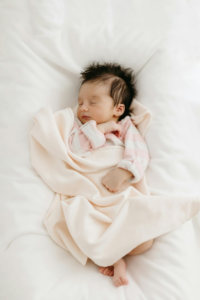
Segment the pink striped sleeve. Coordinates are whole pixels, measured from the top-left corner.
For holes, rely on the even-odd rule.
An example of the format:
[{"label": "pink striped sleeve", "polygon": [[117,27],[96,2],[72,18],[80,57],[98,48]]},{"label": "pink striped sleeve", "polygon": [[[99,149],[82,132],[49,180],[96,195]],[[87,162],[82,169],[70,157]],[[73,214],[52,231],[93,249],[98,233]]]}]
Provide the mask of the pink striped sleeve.
[{"label": "pink striped sleeve", "polygon": [[106,140],[104,135],[98,130],[96,126],[96,121],[92,120],[80,126],[75,122],[69,137],[69,146],[72,152],[83,157],[88,155],[92,152],[91,151],[100,147],[104,144]]},{"label": "pink striped sleeve", "polygon": [[125,119],[121,121],[122,131],[123,131],[122,135],[123,139],[125,145],[124,156],[123,160],[119,163],[117,167],[120,168],[125,169],[129,171],[133,174],[133,177],[128,180],[131,183],[135,183],[141,180],[148,165],[149,159],[149,154],[147,146],[145,141],[141,135],[138,130],[134,125],[131,120],[130,117],[126,117]]}]

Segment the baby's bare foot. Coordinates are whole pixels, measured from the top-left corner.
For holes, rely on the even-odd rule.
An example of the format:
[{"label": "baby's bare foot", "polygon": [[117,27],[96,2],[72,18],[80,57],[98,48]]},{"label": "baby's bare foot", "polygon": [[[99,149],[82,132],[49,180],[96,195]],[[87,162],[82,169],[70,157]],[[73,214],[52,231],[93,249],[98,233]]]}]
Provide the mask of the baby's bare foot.
[{"label": "baby's bare foot", "polygon": [[118,287],[124,285],[128,285],[129,282],[126,275],[126,269],[127,265],[125,261],[122,259],[120,259],[120,260],[116,262],[113,266],[114,266],[114,273],[113,282],[116,287]]},{"label": "baby's bare foot", "polygon": [[114,267],[113,266],[109,266],[107,267],[101,267],[99,268],[99,272],[100,272],[105,275],[108,276],[113,276],[114,274]]}]

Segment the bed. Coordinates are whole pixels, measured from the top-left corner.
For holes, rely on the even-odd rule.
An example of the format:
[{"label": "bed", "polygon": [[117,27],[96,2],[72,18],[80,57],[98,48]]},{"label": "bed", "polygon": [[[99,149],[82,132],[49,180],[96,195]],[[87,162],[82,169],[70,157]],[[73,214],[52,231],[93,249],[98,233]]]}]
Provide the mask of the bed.
[{"label": "bed", "polygon": [[93,61],[108,62],[115,61],[133,69],[136,75],[138,92],[137,100],[146,106],[152,113],[153,119],[145,138],[150,152],[150,162],[146,172],[147,183],[152,195],[183,195],[200,196],[200,134],[200,92],[199,77],[200,73],[199,44],[198,38],[200,33],[199,14],[200,4],[196,1],[186,1],[174,0],[162,1],[156,0],[98,1],[41,0],[17,1],[5,0],[0,2],[0,115],[1,151],[0,228],[1,232],[0,247],[0,300],[61,300],[65,299],[148,300],[200,300],[200,216],[198,215],[175,230],[156,238],[152,248],[141,255],[126,257],[129,285],[115,289],[111,278],[98,273],[98,267],[90,259],[84,267],[68,252],[57,245],[49,236],[43,223],[44,218],[55,194],[43,181],[31,165],[30,154],[30,132],[33,126],[33,116],[42,107],[50,107],[54,112],[69,107],[74,108],[77,99],[79,84],[79,73],[84,66]]}]

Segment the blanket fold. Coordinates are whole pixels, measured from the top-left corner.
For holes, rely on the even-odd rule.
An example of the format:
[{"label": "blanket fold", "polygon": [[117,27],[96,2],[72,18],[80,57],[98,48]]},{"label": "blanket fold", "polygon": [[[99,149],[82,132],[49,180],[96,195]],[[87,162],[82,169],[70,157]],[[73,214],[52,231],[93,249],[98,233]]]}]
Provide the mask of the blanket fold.
[{"label": "blanket fold", "polygon": [[[84,266],[89,258],[98,265],[105,266],[111,265],[142,243],[175,229],[194,216],[200,211],[200,198],[187,196],[174,197],[150,195],[145,176],[139,182],[132,184],[125,182],[117,193],[110,193],[102,184],[102,179],[107,173],[115,168],[123,157],[124,147],[120,146],[110,146],[97,149],[87,157],[83,158],[71,152],[68,143],[69,134],[73,125],[76,109],[67,108],[54,113],[47,107],[43,107],[35,114],[34,119],[35,124],[30,134],[31,152],[31,163],[43,180],[55,193],[54,199],[44,219],[44,223],[49,234],[55,242],[74,256]],[[131,119],[144,138],[151,121],[151,112],[135,99],[132,106],[133,112]]]}]

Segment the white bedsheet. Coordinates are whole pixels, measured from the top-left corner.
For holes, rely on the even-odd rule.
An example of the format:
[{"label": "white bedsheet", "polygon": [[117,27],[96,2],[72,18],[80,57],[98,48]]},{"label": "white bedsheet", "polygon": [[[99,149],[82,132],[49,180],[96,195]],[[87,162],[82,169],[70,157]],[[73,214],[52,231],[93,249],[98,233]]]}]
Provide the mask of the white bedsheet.
[{"label": "white bedsheet", "polygon": [[199,282],[200,274],[200,217],[196,217],[184,224],[175,231],[157,238],[152,248],[144,254],[125,258],[128,264],[127,272],[130,284],[124,287],[115,288],[110,277],[104,276],[98,272],[98,267],[90,261],[84,268],[67,252],[54,243],[48,235],[43,224],[44,217],[53,197],[53,193],[31,166],[29,135],[33,125],[33,115],[41,106],[50,106],[54,111],[74,106],[78,92],[78,77],[81,69],[91,61],[116,61],[134,69],[137,76],[138,100],[150,109],[153,115],[153,120],[146,137],[151,159],[146,174],[147,182],[152,194],[179,195],[200,195],[200,99],[199,77],[200,73],[199,42],[200,27],[198,14],[200,7],[199,1],[161,0],[122,1],[90,0],[83,1],[57,0],[5,0],[0,2],[0,130],[1,137],[0,169],[0,237],[0,300],[11,300],[89,299],[166,300],[200,300]]}]

